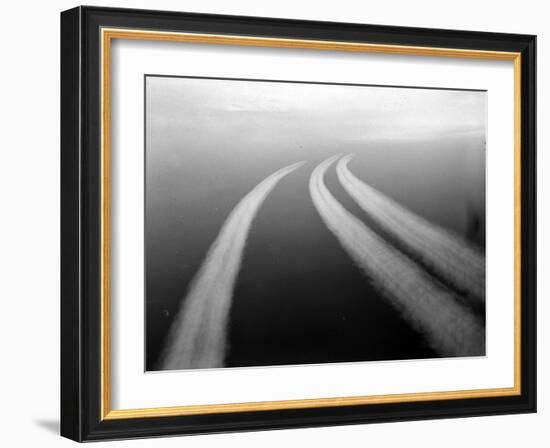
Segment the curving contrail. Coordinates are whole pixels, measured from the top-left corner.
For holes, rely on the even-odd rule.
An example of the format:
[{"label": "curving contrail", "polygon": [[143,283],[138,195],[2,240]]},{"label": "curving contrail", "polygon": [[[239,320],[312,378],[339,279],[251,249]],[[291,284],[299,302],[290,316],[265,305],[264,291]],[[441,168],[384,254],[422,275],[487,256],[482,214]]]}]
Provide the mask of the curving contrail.
[{"label": "curving contrail", "polygon": [[353,156],[348,154],[338,162],[337,169],[338,178],[341,184],[348,193],[365,212],[386,231],[400,242],[408,253],[417,257],[426,265],[460,291],[467,293],[469,298],[483,304],[485,300],[485,257],[476,248],[460,237],[430,222],[402,206],[393,200],[360,180],[352,174],[347,165]]},{"label": "curving contrail", "polygon": [[336,155],[320,163],[313,171],[309,184],[311,197],[323,221],[355,263],[410,324],[424,334],[431,347],[441,355],[448,356],[482,355],[485,351],[485,333],[483,324],[447,290],[437,284],[426,272],[410,259],[384,241],[361,221],[342,206],[327,189],[324,183],[324,175],[328,167],[341,156]]},{"label": "curving contrail", "polygon": [[227,324],[233,291],[250,227],[257,212],[268,195],[282,178],[306,162],[302,161],[281,169],[263,180],[237,204],[225,221],[216,239],[210,247],[204,261],[194,278],[168,334],[166,346],[161,357],[161,368],[165,370],[182,369],[223,367],[226,347]]}]

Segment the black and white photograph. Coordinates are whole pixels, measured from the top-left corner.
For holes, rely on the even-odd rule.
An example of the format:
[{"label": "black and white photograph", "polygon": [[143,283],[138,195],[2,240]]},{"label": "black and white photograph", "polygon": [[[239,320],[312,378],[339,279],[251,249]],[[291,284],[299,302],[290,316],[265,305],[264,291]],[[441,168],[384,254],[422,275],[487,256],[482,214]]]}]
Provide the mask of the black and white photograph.
[{"label": "black and white photograph", "polygon": [[296,365],[485,356],[485,204],[487,109],[487,91],[475,90],[240,79],[147,75],[145,81],[145,211],[146,371]]}]

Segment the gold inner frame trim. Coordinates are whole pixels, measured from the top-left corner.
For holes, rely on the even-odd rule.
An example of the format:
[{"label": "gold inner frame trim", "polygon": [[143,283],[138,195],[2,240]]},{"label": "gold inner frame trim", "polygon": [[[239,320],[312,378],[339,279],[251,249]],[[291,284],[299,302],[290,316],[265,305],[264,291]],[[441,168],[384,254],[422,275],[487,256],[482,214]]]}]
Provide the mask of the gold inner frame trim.
[{"label": "gold inner frame trim", "polygon": [[[246,36],[150,31],[134,29],[102,28],[101,33],[101,181],[101,334],[100,338],[101,354],[101,399],[100,411],[102,420],[192,415],[271,410],[299,409],[374,404],[510,396],[521,394],[521,53],[462,49],[361,43],[317,40],[270,38]],[[514,65],[514,387],[465,390],[323,398],[200,405],[127,409],[111,409],[110,368],[110,163],[110,52],[112,39],[122,39],[265,47],[392,54],[405,55],[500,60],[513,61]]]}]

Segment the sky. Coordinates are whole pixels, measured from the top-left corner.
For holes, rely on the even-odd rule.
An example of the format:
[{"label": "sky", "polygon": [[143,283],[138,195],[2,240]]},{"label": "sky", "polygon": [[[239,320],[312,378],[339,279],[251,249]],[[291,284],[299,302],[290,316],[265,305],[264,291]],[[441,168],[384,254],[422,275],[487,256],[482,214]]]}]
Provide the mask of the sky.
[{"label": "sky", "polygon": [[[162,127],[168,128],[176,124],[189,132],[201,132],[214,128],[219,132],[219,120],[224,120],[225,127],[235,129],[244,126],[251,132],[253,123],[264,124],[268,121],[273,130],[290,132],[298,139],[297,133],[304,134],[309,130],[322,134],[331,133],[334,129],[338,129],[339,138],[345,141],[363,141],[380,138],[414,138],[468,132],[484,132],[486,119],[485,93],[477,91],[460,91],[446,90],[309,84],[180,78],[147,77],[148,101],[151,101],[148,118],[153,126],[157,122]],[[193,118],[192,122],[188,120],[190,114]]]}]

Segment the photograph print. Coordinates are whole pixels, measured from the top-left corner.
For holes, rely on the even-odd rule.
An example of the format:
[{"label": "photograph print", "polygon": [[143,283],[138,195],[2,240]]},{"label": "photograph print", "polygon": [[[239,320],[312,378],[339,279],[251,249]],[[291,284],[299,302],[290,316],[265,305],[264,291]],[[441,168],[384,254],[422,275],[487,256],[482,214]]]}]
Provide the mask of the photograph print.
[{"label": "photograph print", "polygon": [[145,207],[146,371],[319,364],[485,356],[485,225],[486,216],[485,195],[487,91],[475,90],[196,77],[149,75],[145,77]]}]

